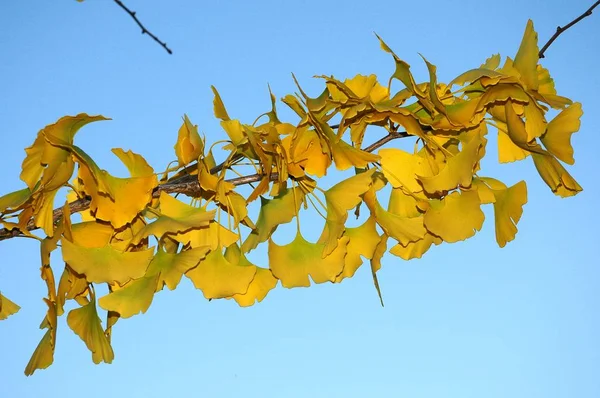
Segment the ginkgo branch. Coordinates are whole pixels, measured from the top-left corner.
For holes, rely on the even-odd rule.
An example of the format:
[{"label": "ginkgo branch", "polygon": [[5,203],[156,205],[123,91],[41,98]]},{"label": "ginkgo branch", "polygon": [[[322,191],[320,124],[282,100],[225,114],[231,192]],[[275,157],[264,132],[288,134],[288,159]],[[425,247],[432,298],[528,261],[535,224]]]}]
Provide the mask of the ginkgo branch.
[{"label": "ginkgo branch", "polygon": [[565,31],[586,17],[591,16],[594,9],[600,4],[600,0],[598,0],[586,11],[578,17],[563,27],[558,26],[554,34],[542,48],[539,52],[539,58],[545,58],[545,52],[549,47],[558,37],[560,35]]},{"label": "ginkgo branch", "polygon": [[[161,192],[177,194],[184,194],[191,197],[200,196],[201,192],[201,188],[197,176],[188,174],[169,182],[157,186],[153,192],[153,198],[159,198]],[[410,136],[407,132],[399,132],[391,131],[390,133],[362,150],[368,152],[372,152],[393,140]],[[229,179],[226,181],[236,186],[262,181],[263,174],[256,173],[249,175]],[[89,209],[91,202],[90,198],[82,198],[70,203],[69,207],[71,214],[78,213]],[[0,229],[0,241],[14,237],[21,236],[21,232],[17,229],[8,230],[7,228]],[[63,216],[63,209],[61,207],[53,210],[53,220],[56,224]],[[210,174],[216,174],[222,171],[225,166],[225,161],[210,170]],[[27,224],[27,230],[31,231],[39,229],[32,217]],[[276,181],[279,177],[278,173],[274,172],[270,174],[270,181]],[[235,160],[235,156],[230,160],[231,161]]]},{"label": "ginkgo branch", "polygon": [[156,42],[164,48],[169,54],[173,53],[171,49],[167,46],[166,42],[161,41],[161,40],[147,29],[139,20],[136,15],[136,12],[131,10],[126,6],[124,5],[122,1],[118,0],[113,1],[118,5],[131,16],[140,28],[141,28],[142,34],[146,34],[152,38]]}]

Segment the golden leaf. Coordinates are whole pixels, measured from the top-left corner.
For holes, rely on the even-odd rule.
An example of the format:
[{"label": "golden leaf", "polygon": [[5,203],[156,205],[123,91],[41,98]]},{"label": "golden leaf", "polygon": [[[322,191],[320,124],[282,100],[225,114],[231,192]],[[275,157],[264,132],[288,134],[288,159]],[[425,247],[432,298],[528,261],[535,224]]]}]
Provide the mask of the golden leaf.
[{"label": "golden leaf", "polygon": [[174,147],[179,166],[184,166],[199,158],[203,154],[204,148],[204,143],[200,137],[197,126],[192,124],[187,115],[184,115],[184,121],[178,132],[178,138]]},{"label": "golden leaf", "polygon": [[541,141],[548,151],[557,158],[566,163],[572,165],[575,161],[573,157],[574,151],[570,141],[572,134],[578,131],[580,127],[580,118],[583,114],[580,103],[574,103],[562,111],[553,119],[548,124],[545,132],[541,137]]},{"label": "golden leaf", "polygon": [[533,27],[533,22],[529,19],[525,31],[521,44],[517,53],[513,64],[520,74],[521,79],[526,86],[528,90],[538,90],[538,81],[537,64],[539,59],[538,55],[539,49],[537,44],[538,40],[538,36]]},{"label": "golden leaf", "polygon": [[451,243],[467,239],[472,236],[481,229],[484,219],[484,215],[480,208],[480,203],[479,196],[476,190],[471,191],[453,192],[440,201],[434,200],[431,201],[431,206],[424,215],[424,224],[428,231],[441,238],[445,241]]},{"label": "golden leaf", "polygon": [[4,296],[0,293],[0,320],[5,320],[9,316],[14,314],[18,312],[20,308],[19,306]]},{"label": "golden leaf", "polygon": [[512,187],[500,190],[494,189],[493,191],[495,198],[494,206],[496,239],[499,246],[504,247],[506,243],[513,240],[518,230],[516,225],[519,221],[522,214],[522,206],[527,203],[527,187],[525,181],[521,181]]}]

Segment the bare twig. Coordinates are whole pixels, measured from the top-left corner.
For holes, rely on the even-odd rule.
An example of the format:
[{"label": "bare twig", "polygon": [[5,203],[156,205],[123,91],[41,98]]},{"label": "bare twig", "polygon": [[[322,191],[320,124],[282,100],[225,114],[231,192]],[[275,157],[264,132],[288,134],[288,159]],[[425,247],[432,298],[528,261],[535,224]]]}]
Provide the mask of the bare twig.
[{"label": "bare twig", "polygon": [[141,29],[143,34],[147,34],[155,41],[160,45],[170,54],[172,54],[172,50],[167,46],[166,42],[163,42],[156,36],[148,30],[145,27],[139,20],[136,15],[136,12],[131,10],[126,6],[124,5],[122,1],[118,0],[113,1],[118,5],[130,15]]},{"label": "bare twig", "polygon": [[[194,197],[201,196],[201,188],[196,175],[187,175],[177,179],[160,185],[155,188],[153,192],[153,197],[158,198],[161,192],[170,193],[179,193]],[[404,138],[410,135],[406,132],[398,132],[392,131],[390,133],[362,150],[372,152],[393,140],[400,138]],[[262,180],[264,174],[253,174],[245,176],[239,177],[226,180],[230,183],[236,186],[248,184]],[[69,206],[71,214],[87,210],[90,206],[91,202],[91,198],[83,198],[70,203]],[[9,230],[3,227],[0,231],[0,241],[23,235],[16,229]],[[55,223],[63,217],[63,208],[58,208],[53,211],[53,219]],[[27,230],[32,231],[40,228],[35,225],[33,218],[27,223]],[[214,174],[220,172],[224,167],[223,163],[211,169],[209,173]],[[271,173],[270,178],[272,182],[278,179],[278,173]]]},{"label": "bare twig", "polygon": [[559,35],[586,17],[591,16],[594,9],[600,4],[600,0],[598,0],[586,11],[578,17],[563,27],[558,26],[554,34],[542,48],[539,52],[539,59],[545,58],[545,52],[552,43],[557,39]]}]

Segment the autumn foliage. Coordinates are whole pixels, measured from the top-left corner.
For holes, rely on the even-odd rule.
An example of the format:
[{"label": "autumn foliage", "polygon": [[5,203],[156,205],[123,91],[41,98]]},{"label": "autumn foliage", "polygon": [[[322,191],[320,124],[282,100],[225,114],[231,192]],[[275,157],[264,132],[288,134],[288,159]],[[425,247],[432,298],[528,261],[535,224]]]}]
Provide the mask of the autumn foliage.
[{"label": "autumn foliage", "polygon": [[[446,84],[437,81],[436,67],[423,58],[429,73],[429,81],[417,84],[406,64],[379,38],[382,49],[390,54],[396,67],[388,81],[361,75],[342,81],[330,76],[320,76],[325,85],[322,93],[313,99],[298,86],[299,94],[286,96],[281,100],[299,116],[295,124],[279,120],[275,97],[271,93],[272,108],[249,125],[231,117],[214,87],[214,112],[227,136],[209,147],[186,115],[175,142],[176,163],[157,173],[141,155],[117,148],[112,151],[129,170],[129,177],[115,177],[104,170],[75,143],[75,135],[85,124],[106,120],[105,116],[69,115],[42,129],[26,152],[20,177],[27,187],[0,197],[0,240],[19,235],[39,240],[41,247],[41,276],[49,290],[44,301],[49,308],[41,326],[46,331],[25,370],[26,375],[51,365],[56,344],[57,317],[63,315],[66,300],[75,300],[79,307],[68,312],[67,323],[91,351],[94,363],[113,361],[110,339],[116,321],[147,311],[156,293],[166,287],[173,291],[185,276],[209,299],[231,298],[244,307],[259,302],[280,282],[285,288],[308,287],[312,283],[339,282],[354,275],[365,259],[369,260],[374,279],[385,251],[404,260],[419,258],[434,245],[463,241],[480,230],[484,221],[483,205],[493,205],[496,240],[501,248],[514,239],[528,193],[525,180],[511,186],[481,173],[480,162],[487,153],[494,152],[501,163],[530,159],[552,192],[565,198],[583,190],[562,165],[575,163],[569,137],[580,128],[581,105],[557,94],[548,70],[539,65],[537,35],[530,20],[514,60],[495,55]],[[324,227],[317,242],[309,242],[300,232],[298,215],[305,208],[315,208],[324,219]],[[275,229],[295,219],[298,227],[295,238],[283,246],[270,239]],[[353,175],[326,189],[318,184],[331,170],[340,170],[350,170]],[[252,265],[245,254],[260,247],[267,248],[269,264]],[[0,320],[18,311],[19,306],[0,294]],[[63,255],[62,275],[55,275],[50,265],[50,253],[59,247]],[[414,151],[380,147],[398,138],[414,139]],[[489,126],[497,131],[497,148],[486,148]],[[349,216],[364,215],[365,222],[356,228],[347,226]],[[94,285],[108,284],[109,294],[97,298]],[[213,152],[219,145],[226,160],[217,166]],[[62,207],[55,198],[62,189],[68,190],[67,201]],[[249,213],[248,204],[260,200],[259,214]],[[252,175],[230,176],[250,167],[255,169]],[[106,325],[102,326],[98,306],[106,311]],[[557,116],[548,121],[548,110],[557,109]],[[239,186],[255,183],[250,190],[242,191]],[[396,79],[404,88],[392,91]]]}]

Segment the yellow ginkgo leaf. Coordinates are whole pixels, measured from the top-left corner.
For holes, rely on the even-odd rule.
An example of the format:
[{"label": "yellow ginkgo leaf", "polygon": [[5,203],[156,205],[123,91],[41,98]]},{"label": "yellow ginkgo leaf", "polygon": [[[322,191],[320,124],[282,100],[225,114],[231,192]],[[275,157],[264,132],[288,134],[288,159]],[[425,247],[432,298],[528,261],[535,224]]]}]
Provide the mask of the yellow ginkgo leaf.
[{"label": "yellow ginkgo leaf", "polygon": [[152,302],[157,286],[159,275],[156,274],[151,276],[145,276],[131,281],[119,289],[99,298],[98,303],[102,308],[108,311],[113,311],[117,313],[123,318],[128,318],[137,314],[146,312]]},{"label": "yellow ginkgo leaf", "polygon": [[223,120],[221,123],[222,129],[226,132],[234,146],[240,148],[248,142],[248,135],[244,131],[243,127],[239,120],[236,119],[232,120]]},{"label": "yellow ginkgo leaf", "polygon": [[242,307],[252,306],[256,302],[261,302],[272,289],[277,285],[277,280],[273,275],[270,269],[268,269],[256,266],[249,261],[248,260],[240,249],[238,245],[231,245],[226,250],[224,255],[226,260],[233,264],[238,264],[239,266],[256,267],[256,273],[248,288],[247,292],[243,294],[234,294],[233,299]]},{"label": "yellow ginkgo leaf", "polygon": [[47,126],[39,132],[34,144],[26,149],[27,157],[23,160],[21,178],[28,186],[32,190],[41,178],[43,187],[52,181],[52,189],[56,189],[66,183],[71,176],[73,169],[73,163],[70,157],[70,152],[66,149],[53,145],[53,140],[58,140],[67,144],[72,144],[75,135],[81,127],[91,122],[102,120],[110,120],[102,115],[92,116],[82,113],[75,116],[66,116],[61,118],[53,124]]},{"label": "yellow ginkgo leaf", "polygon": [[187,115],[184,114],[183,123],[178,132],[178,138],[174,147],[179,166],[184,166],[199,158],[203,154],[204,148],[204,143],[200,137],[197,126],[192,124]]},{"label": "yellow ginkgo leaf", "polygon": [[412,195],[406,194],[402,188],[393,188],[391,192],[388,207],[388,211],[399,216],[404,217],[411,218],[420,216],[419,205],[422,201],[417,198],[413,193]]},{"label": "yellow ginkgo leaf", "polygon": [[70,230],[71,236],[66,237],[76,245],[91,248],[99,248],[108,245],[115,230],[108,224],[95,221],[89,221],[85,222],[72,224]]},{"label": "yellow ginkgo leaf", "polygon": [[481,136],[475,135],[471,140],[463,144],[462,150],[457,154],[447,159],[446,165],[441,170],[438,174],[431,176],[417,176],[427,194],[439,193],[452,190],[460,186],[466,188],[470,187],[473,176],[473,173],[479,159],[479,150],[482,145]]},{"label": "yellow ginkgo leaf", "polygon": [[525,181],[521,181],[509,188],[498,190],[494,189],[493,191],[495,198],[494,206],[496,239],[499,246],[504,247],[506,243],[513,240],[518,230],[516,225],[519,221],[523,211],[522,206],[527,203],[527,187]]},{"label": "yellow ginkgo leaf", "polygon": [[467,239],[474,235],[476,231],[480,230],[484,221],[484,214],[481,210],[479,196],[476,190],[471,190],[460,193],[456,191],[446,196],[441,201],[431,200],[431,206],[424,215],[424,224],[428,231],[441,238],[445,241],[451,243]]},{"label": "yellow ginkgo leaf", "polygon": [[432,244],[438,245],[442,243],[442,239],[434,235],[429,232],[427,232],[422,239],[414,242],[410,242],[405,245],[399,243],[391,248],[389,252],[394,255],[398,256],[405,260],[409,260],[415,258],[421,258],[425,252],[429,250]]},{"label": "yellow ginkgo leaf", "polygon": [[522,160],[529,156],[530,152],[523,149],[516,145],[510,138],[507,133],[498,130],[498,161],[501,163],[507,163]]},{"label": "yellow ginkgo leaf", "polygon": [[153,248],[141,251],[131,252],[122,252],[108,245],[100,248],[89,248],[75,244],[66,239],[62,239],[62,251],[63,259],[76,273],[85,275],[87,281],[94,283],[103,283],[116,282],[122,285],[130,280],[139,278],[144,275],[149,263],[153,256]]},{"label": "yellow ginkgo leaf", "polygon": [[538,52],[539,54],[538,41],[538,36],[534,29],[532,20],[528,20],[527,26],[520,46],[515,58],[513,66],[517,69],[521,76],[521,79],[526,86],[528,90],[538,90],[538,83],[537,64],[539,59]]},{"label": "yellow ginkgo leaf", "polygon": [[571,165],[575,162],[573,155],[574,151],[570,141],[572,134],[578,131],[580,127],[580,118],[583,114],[582,108],[580,103],[574,103],[562,111],[553,119],[548,124],[545,133],[540,137],[543,144],[550,153],[560,160]]},{"label": "yellow ginkgo leaf", "polygon": [[578,183],[565,169],[555,157],[549,154],[540,154],[534,153],[532,156],[536,169],[542,178],[555,194],[562,197],[566,197],[573,196],[582,191],[583,189]]},{"label": "yellow ginkgo leaf", "polygon": [[177,253],[168,253],[159,249],[150,263],[145,276],[159,275],[156,291],[161,290],[165,284],[170,290],[174,290],[179,283],[183,274],[199,264],[198,263],[205,258],[210,248],[208,246],[195,248]]},{"label": "yellow ginkgo leaf", "polygon": [[31,196],[31,191],[28,187],[23,189],[9,193],[0,197],[0,213],[4,213],[6,211],[13,211],[17,209],[26,202]]},{"label": "yellow ginkgo leaf", "polygon": [[222,120],[228,120],[230,119],[223,102],[217,90],[214,86],[210,86],[214,94],[213,104],[215,117]]},{"label": "yellow ginkgo leaf", "polygon": [[542,135],[546,129],[547,124],[544,115],[544,113],[534,101],[533,101],[524,107],[525,111],[524,113],[525,119],[525,127],[527,134],[527,140],[530,141]]},{"label": "yellow ginkgo leaf", "polygon": [[376,247],[370,262],[371,266],[371,271],[374,284],[380,300],[381,305],[384,306],[383,300],[380,287],[376,273],[381,269],[381,260],[387,249],[387,242],[389,237],[385,234],[383,234],[380,239]]},{"label": "yellow ginkgo leaf", "polygon": [[[371,163],[379,161],[380,157],[376,154],[370,153],[354,147],[342,140],[336,140],[333,135],[328,134],[330,141],[333,158],[335,165],[338,170],[346,170],[352,167],[363,169],[368,167]],[[323,128],[332,132],[328,125],[324,124]]]},{"label": "yellow ginkgo leaf", "polygon": [[61,316],[64,312],[64,305],[67,299],[75,299],[81,306],[85,305],[90,302],[85,295],[88,293],[89,285],[84,276],[79,275],[74,272],[67,266],[65,266],[57,287],[56,306],[57,315]]},{"label": "yellow ginkgo leaf", "polygon": [[9,316],[14,314],[18,312],[20,308],[19,306],[4,296],[0,293],[0,320],[4,320]]},{"label": "yellow ginkgo leaf", "polygon": [[199,208],[188,205],[161,191],[160,200],[160,207],[161,215],[153,222],[148,224],[139,231],[132,240],[133,245],[137,243],[148,236],[153,235],[159,238],[166,234],[173,235],[178,234],[182,234],[190,230],[208,226],[215,216],[215,210],[207,211],[203,208]]},{"label": "yellow ginkgo leaf", "polygon": [[410,191],[415,192],[421,192],[423,189],[417,178],[417,174],[421,178],[433,175],[431,168],[426,158],[416,155],[410,154],[402,150],[393,148],[382,149],[378,152],[381,157],[381,164],[384,175],[394,188],[404,187]]},{"label": "yellow ginkgo leaf", "polygon": [[122,162],[127,168],[132,178],[133,177],[145,177],[150,176],[155,173],[153,169],[141,155],[137,154],[130,150],[126,151],[120,148],[113,148],[112,151]]},{"label": "yellow ginkgo leaf", "polygon": [[438,89],[436,70],[437,68],[421,55],[422,58],[426,64],[429,74],[430,81],[429,84],[429,98],[434,106],[435,110],[445,115],[446,111],[445,106],[440,99],[437,91]]},{"label": "yellow ginkgo leaf", "polygon": [[30,376],[38,369],[44,369],[50,366],[53,362],[54,349],[53,340],[53,333],[55,332],[50,329],[45,333],[35,350],[26,367],[24,372],[26,376]]},{"label": "yellow ginkgo leaf", "polygon": [[369,217],[361,226],[354,228],[346,228],[344,234],[349,240],[346,248],[347,252],[344,262],[344,266],[342,272],[336,276],[335,282],[341,282],[343,279],[352,277],[363,262],[361,256],[370,259],[373,257],[376,247],[380,242],[381,238],[376,229],[376,222],[374,217]]},{"label": "yellow ginkgo leaf", "polygon": [[43,229],[46,235],[50,237],[54,235],[54,222],[53,217],[54,203],[54,199],[58,190],[53,190],[39,195],[35,195],[37,200],[34,200],[35,203],[34,218],[35,225]]},{"label": "yellow ginkgo leaf", "polygon": [[266,241],[280,224],[284,224],[290,222],[297,214],[304,199],[304,192],[299,188],[289,188],[284,190],[276,197],[272,199],[267,199],[261,196],[261,206],[256,224],[256,229],[252,231],[242,245],[242,251],[247,252],[257,247],[259,243]]},{"label": "yellow ginkgo leaf", "polygon": [[417,85],[410,71],[410,65],[400,59],[382,39],[377,35],[376,35],[380,42],[381,48],[392,55],[395,61],[396,67],[394,74],[390,78],[390,85],[392,79],[395,78],[401,81],[407,88],[411,92],[418,97],[421,103],[427,110],[431,111],[434,107],[430,100],[425,95]]},{"label": "yellow ginkgo leaf", "polygon": [[125,178],[121,178],[115,177],[103,171],[102,173],[104,182],[111,194],[109,196],[101,194],[100,188],[96,183],[96,176],[92,175],[89,168],[81,167],[79,173],[80,179],[81,177],[86,191],[91,197],[90,209],[97,219],[109,222],[116,230],[133,221],[152,199],[152,194],[153,190],[157,185],[157,177],[153,174],[148,176]]},{"label": "yellow ginkgo leaf", "polygon": [[208,226],[190,230],[191,231],[180,234],[174,235],[173,239],[185,245],[189,245],[193,248],[198,248],[209,247],[211,250],[215,250],[219,247],[228,247],[239,240],[239,236],[216,221],[211,221]]},{"label": "yellow ginkgo leaf", "polygon": [[204,297],[208,299],[213,299],[231,297],[237,294],[243,294],[247,293],[249,286],[256,274],[256,267],[238,263],[236,264],[232,263],[225,258],[221,249],[217,248],[209,253],[196,267],[186,272],[186,276],[191,280],[196,288],[202,290]]},{"label": "yellow ginkgo leaf", "polygon": [[72,330],[83,340],[87,347],[92,353],[92,361],[97,364],[101,362],[111,363],[114,358],[114,354],[111,346],[105,335],[101,325],[101,321],[98,315],[95,302],[93,299],[89,304],[70,311],[67,317],[67,323]]},{"label": "yellow ginkgo leaf", "polygon": [[[315,130],[304,127],[297,129],[293,136],[288,136],[282,140],[282,145],[288,155],[288,162],[292,164],[300,167],[307,173],[317,177],[321,177],[325,175],[329,166],[331,165],[331,156],[328,148],[326,144]],[[290,174],[294,170],[290,167]]]},{"label": "yellow ginkgo leaf", "polygon": [[337,276],[343,271],[344,263],[344,258],[347,252],[348,237],[343,237],[334,251],[328,256],[323,259],[322,254],[325,247],[324,244],[317,244],[306,241],[298,231],[294,240],[286,245],[280,246],[269,240],[268,252],[270,268],[274,276],[280,280],[285,288],[302,287],[310,287],[309,275],[314,283],[335,282]]},{"label": "yellow ginkgo leaf", "polygon": [[360,74],[351,79],[347,79],[344,83],[358,98],[365,99],[375,103],[382,101],[389,98],[389,93],[387,88],[380,85],[376,76],[372,74],[368,76],[360,75]]},{"label": "yellow ginkgo leaf", "polygon": [[339,239],[344,232],[348,211],[355,208],[358,204],[362,202],[362,195],[372,186],[372,175],[377,170],[373,168],[344,180],[330,188],[324,193],[326,201],[327,211],[327,215],[326,222],[328,230],[328,236],[321,243],[325,243],[325,249],[322,256],[328,256],[336,247]]},{"label": "yellow ginkgo leaf", "polygon": [[364,200],[372,214],[375,218],[377,222],[388,236],[393,238],[404,244],[417,241],[423,238],[426,232],[423,222],[423,217],[403,217],[385,210],[381,206],[377,200],[374,190],[372,189],[364,194]]}]

